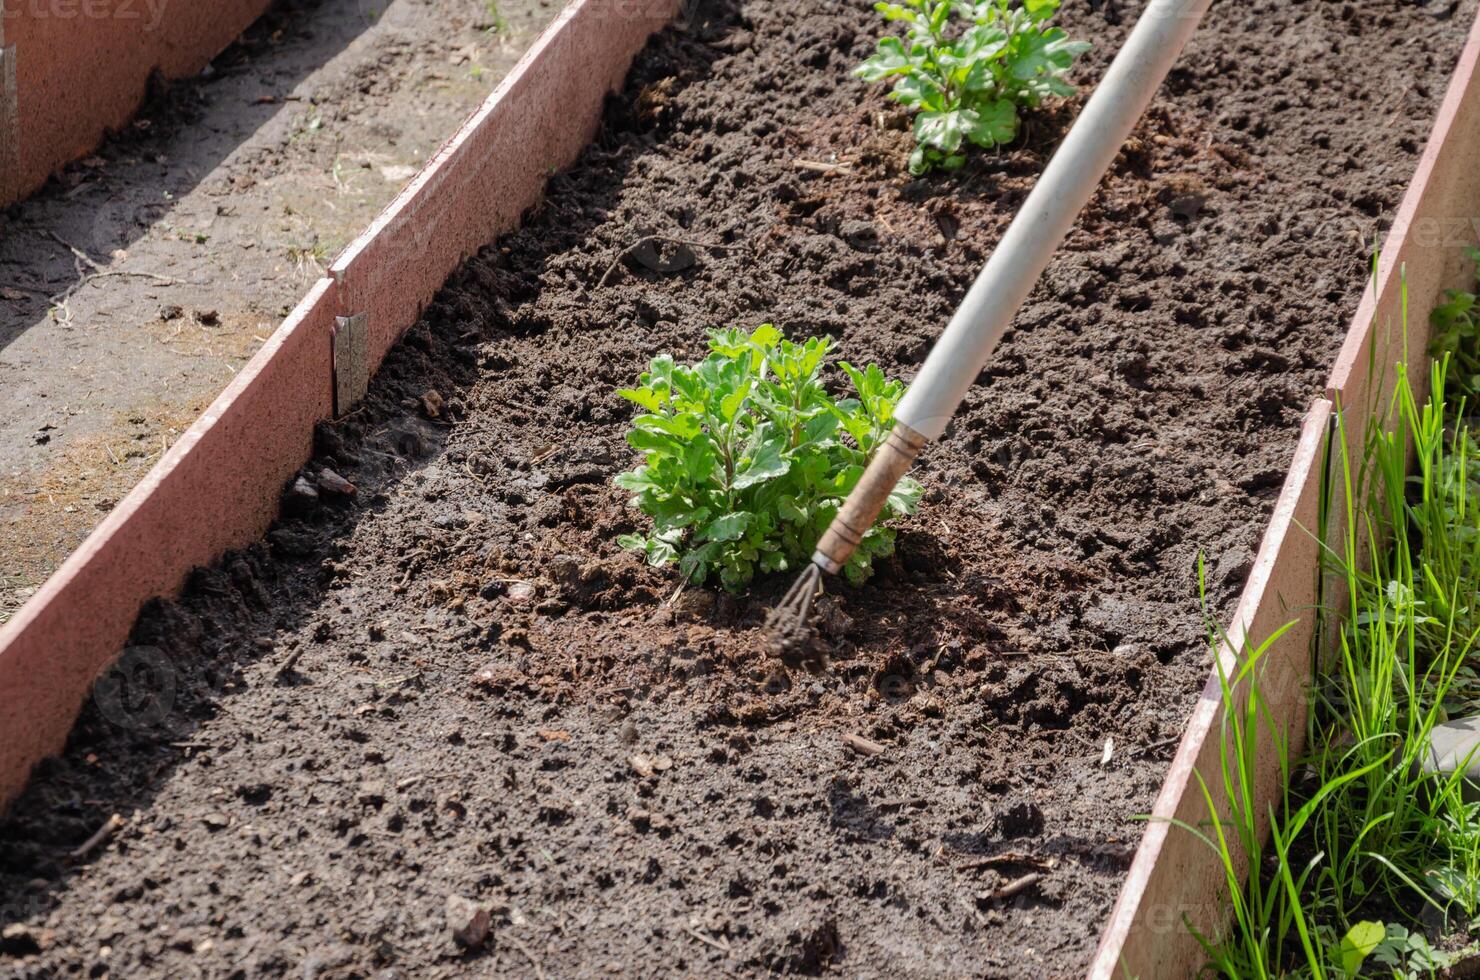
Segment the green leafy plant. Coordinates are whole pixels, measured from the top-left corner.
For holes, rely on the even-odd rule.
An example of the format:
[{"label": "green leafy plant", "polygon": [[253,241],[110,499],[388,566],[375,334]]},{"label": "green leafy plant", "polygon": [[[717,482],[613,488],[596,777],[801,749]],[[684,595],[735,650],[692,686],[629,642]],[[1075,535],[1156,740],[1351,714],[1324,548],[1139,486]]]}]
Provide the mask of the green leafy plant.
[{"label": "green leafy plant", "polygon": [[[635,492],[634,505],[654,521],[651,533],[622,536],[618,543],[643,553],[654,566],[677,561],[686,580],[701,584],[713,573],[731,591],[745,586],[756,572],[786,571],[804,563],[890,428],[903,384],[886,379],[876,364],[860,370],[841,362],[858,396],[834,401],[820,380],[831,338],[812,338],[797,344],[783,338],[780,330],[767,323],[749,334],[736,330],[712,331],[709,356],[691,367],[678,366],[668,354],[655,358],[637,387],[617,392],[643,409],[626,436],[631,446],[645,454],[643,465],[616,478],[616,485]],[[875,559],[893,552],[895,536],[884,520],[914,512],[921,488],[905,478],[890,497],[879,524],[868,531],[844,573],[855,585],[869,576]]]},{"label": "green leafy plant", "polygon": [[895,79],[891,97],[915,112],[913,131],[917,145],[910,158],[909,171],[918,176],[937,166],[952,171],[964,165],[966,144],[990,148],[1013,141],[1018,133],[1020,108],[1037,108],[1048,95],[1070,96],[1075,89],[1064,79],[1075,58],[1091,45],[1069,39],[1063,30],[1045,23],[1057,12],[1061,0],[1023,0],[1019,7],[1011,0],[905,0],[901,3],[881,2],[875,5],[887,21],[905,24],[903,36],[887,36],[878,42],[877,51],[854,71],[867,83]]}]

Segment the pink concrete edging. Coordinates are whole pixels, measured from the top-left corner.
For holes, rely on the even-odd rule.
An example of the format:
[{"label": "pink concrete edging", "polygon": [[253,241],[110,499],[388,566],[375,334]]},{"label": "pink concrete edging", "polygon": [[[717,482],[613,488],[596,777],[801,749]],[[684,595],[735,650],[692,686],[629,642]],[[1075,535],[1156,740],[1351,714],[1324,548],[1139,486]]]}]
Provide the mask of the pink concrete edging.
[{"label": "pink concrete edging", "polygon": [[[1480,147],[1480,19],[1476,18],[1417,168],[1382,247],[1377,268],[1350,325],[1326,389],[1307,414],[1292,466],[1218,657],[1227,669],[1237,653],[1259,645],[1288,623],[1295,622],[1266,655],[1261,691],[1287,740],[1291,759],[1302,750],[1318,605],[1334,606],[1321,592],[1319,502],[1325,493],[1331,515],[1342,513],[1340,459],[1326,448],[1343,436],[1353,452],[1361,453],[1370,419],[1390,392],[1396,364],[1406,363],[1415,395],[1422,400],[1428,391],[1427,312],[1440,301],[1444,288],[1472,286],[1475,277],[1462,247],[1480,244],[1480,172],[1471,165]],[[1216,853],[1175,821],[1206,828],[1210,819],[1204,784],[1220,814],[1228,814],[1220,767],[1221,730],[1228,712],[1216,670],[1195,707],[1089,971],[1091,979],[1193,977],[1207,957],[1185,924],[1217,936],[1225,923],[1227,882]],[[1280,789],[1277,756],[1266,737],[1261,741],[1256,799],[1259,813]],[[1344,531],[1335,516],[1323,531],[1333,547]],[[1234,691],[1241,709],[1247,689]]]},{"label": "pink concrete edging", "polygon": [[158,69],[167,79],[195,75],[269,7],[270,0],[214,0],[208,3],[172,3],[167,0],[0,0],[0,67],[14,72],[15,87],[8,91],[0,84],[0,208],[36,190],[60,167],[95,150],[106,131],[125,126],[142,103],[150,75]]},{"label": "pink concrete edging", "polygon": [[365,312],[371,321],[371,369],[469,253],[515,227],[522,212],[537,203],[550,172],[571,163],[593,134],[606,93],[619,85],[641,45],[676,13],[679,0],[572,0],[498,88],[407,188],[331,268],[203,415],[0,631],[0,808],[20,793],[34,764],[60,749],[95,678],[123,649],[141,606],[155,596],[176,594],[191,570],[261,537],[277,514],[279,496],[288,478],[311,456],[313,425],[334,411],[332,343],[337,316]]},{"label": "pink concrete edging", "polygon": [[191,568],[211,562],[228,548],[261,536],[275,515],[281,487],[311,449],[313,424],[329,412],[330,389],[323,368],[327,331],[333,322],[332,281],[323,278],[205,412],[0,632],[0,803],[13,797],[23,786],[33,764],[61,747],[94,677],[124,646],[140,607],[153,596],[175,592]]}]

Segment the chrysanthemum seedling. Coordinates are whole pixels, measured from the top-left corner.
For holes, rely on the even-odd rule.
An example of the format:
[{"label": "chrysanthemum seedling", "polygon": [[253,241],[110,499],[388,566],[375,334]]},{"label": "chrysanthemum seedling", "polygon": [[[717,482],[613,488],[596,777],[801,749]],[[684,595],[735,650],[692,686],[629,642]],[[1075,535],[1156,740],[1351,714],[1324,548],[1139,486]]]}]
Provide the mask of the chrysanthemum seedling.
[{"label": "chrysanthemum seedling", "polygon": [[915,112],[913,132],[917,145],[909,160],[909,171],[918,176],[936,167],[954,171],[964,164],[967,143],[988,148],[1011,142],[1018,133],[1020,108],[1037,108],[1047,96],[1070,96],[1075,89],[1064,79],[1075,58],[1091,46],[1086,42],[1070,41],[1063,30],[1045,23],[1059,8],[1060,0],[1023,0],[1019,7],[1011,0],[905,0],[901,3],[880,2],[875,5],[888,21],[904,23],[905,34],[880,39],[875,53],[854,71],[868,83],[894,79],[892,97]]},{"label": "chrysanthemum seedling", "polygon": [[[858,395],[835,401],[819,380],[832,340],[816,337],[799,344],[783,339],[780,329],[765,324],[750,334],[735,330],[712,331],[709,356],[692,367],[678,366],[668,354],[655,358],[637,386],[617,393],[642,408],[626,438],[645,457],[644,464],[614,481],[635,494],[634,505],[654,521],[651,533],[624,535],[618,543],[642,552],[654,566],[677,561],[686,580],[700,584],[714,574],[731,591],[745,586],[756,572],[793,570],[805,563],[844,499],[859,480],[873,450],[887,435],[903,384],[887,380],[876,364],[860,370],[841,362]],[[882,521],[914,512],[921,487],[905,479],[891,497],[879,524],[869,530],[845,571],[851,582],[859,583],[871,573],[873,560],[893,552],[895,535]]]}]

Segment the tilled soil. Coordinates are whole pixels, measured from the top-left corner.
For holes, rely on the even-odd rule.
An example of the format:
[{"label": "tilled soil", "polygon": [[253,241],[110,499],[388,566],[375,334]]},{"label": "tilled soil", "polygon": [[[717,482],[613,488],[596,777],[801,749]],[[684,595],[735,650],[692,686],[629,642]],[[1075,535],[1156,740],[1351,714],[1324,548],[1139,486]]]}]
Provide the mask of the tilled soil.
[{"label": "tilled soil", "polygon": [[[947,176],[914,181],[900,170],[909,142],[883,95],[847,78],[878,26],[866,3],[701,3],[643,53],[595,143],[525,224],[456,274],[345,422],[321,429],[307,477],[326,489],[293,495],[269,539],[197,574],[183,598],[148,609],[118,670],[98,689],[63,758],[45,766],[0,831],[0,895],[7,904],[0,970],[5,976],[655,976],[833,972],[848,976],[1072,976],[1084,970],[1208,661],[1195,581],[1198,555],[1208,556],[1212,612],[1225,615],[1241,586],[1309,400],[1317,392],[1363,284],[1365,247],[1403,191],[1475,3],[1219,3],[951,428],[919,464],[927,500],[874,580],[824,604],[831,668],[781,681],[763,655],[758,624],[787,581],[766,581],[748,598],[677,587],[673,571],[647,569],[612,541],[642,524],[609,479],[635,462],[622,437],[630,411],[613,394],[661,350],[697,359],[707,327],[777,322],[793,336],[832,333],[846,356],[910,377],[1078,107],[1038,113],[1022,144]],[[1092,85],[1140,7],[1069,0],[1063,22],[1098,45],[1076,74]],[[465,949],[449,931],[449,896],[486,908],[492,935],[464,920]],[[649,234],[719,246],[675,246],[618,257]],[[325,465],[357,484],[353,497],[334,496]],[[116,813],[124,822],[101,842],[87,840]]]}]

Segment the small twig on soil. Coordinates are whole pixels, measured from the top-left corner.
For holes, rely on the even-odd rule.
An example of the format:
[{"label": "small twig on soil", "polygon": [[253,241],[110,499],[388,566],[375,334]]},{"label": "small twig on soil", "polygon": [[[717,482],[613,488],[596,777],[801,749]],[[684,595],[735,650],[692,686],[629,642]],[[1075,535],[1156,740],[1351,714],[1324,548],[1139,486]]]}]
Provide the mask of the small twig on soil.
[{"label": "small twig on soil", "polygon": [[275,677],[280,680],[293,671],[302,655],[304,647],[300,646],[294,649],[278,668],[275,670]]},{"label": "small twig on soil", "polygon": [[686,925],[683,930],[694,938],[728,955],[732,952],[732,948],[728,942],[723,942],[712,937],[706,936],[694,928]]},{"label": "small twig on soil", "polygon": [[850,175],[854,173],[847,163],[829,163],[798,158],[792,161],[792,166],[796,169],[825,174],[841,174]]},{"label": "small twig on soil", "polygon": [[186,281],[171,277],[149,272],[135,271],[114,270],[97,273],[88,277],[86,282],[90,283],[100,279],[117,277],[130,278],[144,278],[167,285],[187,285]]},{"label": "small twig on soil", "polygon": [[1031,872],[1013,880],[985,897],[985,901],[997,901],[1013,898],[1037,884],[1045,876],[1040,872]]},{"label": "small twig on soil", "polygon": [[849,733],[842,736],[842,740],[847,746],[860,754],[867,756],[875,756],[885,752],[885,746],[859,735]]},{"label": "small twig on soil", "polygon": [[103,267],[83,251],[64,239],[54,231],[48,230],[47,235],[70,251],[76,259],[98,272],[103,271]]},{"label": "small twig on soil", "polygon": [[122,816],[115,813],[90,837],[82,845],[71,851],[69,857],[73,860],[80,860],[111,838],[126,822]]},{"label": "small twig on soil", "polygon": [[513,946],[529,959],[534,969],[536,980],[545,980],[545,975],[540,961],[529,948],[518,939],[511,935],[504,936],[509,942]]},{"label": "small twig on soil", "polygon": [[1141,756],[1172,745],[1180,741],[1181,736],[1173,736],[1145,746],[1138,746],[1129,753],[1133,756]]},{"label": "small twig on soil", "polygon": [[1037,856],[1012,852],[1008,852],[978,859],[957,865],[956,869],[960,871],[970,871],[1002,866],[1028,866],[1045,870],[1052,866],[1050,862]]},{"label": "small twig on soil", "polygon": [[604,287],[623,259],[639,248],[646,244],[660,241],[697,248],[704,248],[725,251],[743,250],[744,244],[717,244],[662,235],[647,235],[621,250],[613,260],[597,283],[597,288]]},{"label": "small twig on soil", "polygon": [[184,281],[152,273],[125,271],[101,271],[88,274],[81,274],[79,269],[80,278],[71,286],[62,292],[50,297],[49,303],[65,312],[62,322],[70,322],[71,314],[68,305],[70,298],[86,285],[101,279],[118,277],[129,278],[146,278],[170,285],[184,285]]}]

